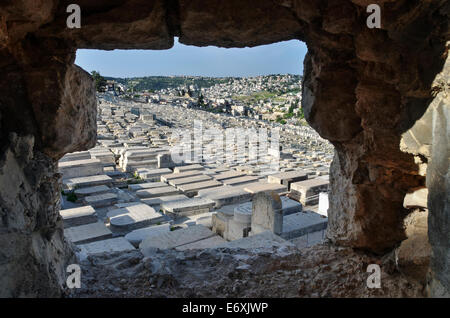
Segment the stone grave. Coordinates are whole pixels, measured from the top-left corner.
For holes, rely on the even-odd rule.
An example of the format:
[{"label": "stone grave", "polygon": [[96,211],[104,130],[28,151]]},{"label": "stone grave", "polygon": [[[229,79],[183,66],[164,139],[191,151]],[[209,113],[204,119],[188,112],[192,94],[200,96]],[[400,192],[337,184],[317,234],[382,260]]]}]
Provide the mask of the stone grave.
[{"label": "stone grave", "polygon": [[171,186],[165,186],[163,187],[153,188],[149,189],[139,190],[136,193],[137,196],[142,199],[150,198],[154,198],[158,197],[175,195],[180,193],[181,192],[177,189]]},{"label": "stone grave", "polygon": [[217,235],[204,226],[200,225],[195,225],[182,229],[171,231],[167,233],[163,233],[158,235],[145,238],[141,243],[139,247],[141,251],[144,256],[151,256],[155,249],[165,249],[176,248],[180,246],[200,241]]},{"label": "stone grave", "polygon": [[97,186],[101,185],[112,186],[113,180],[112,178],[106,175],[92,175],[94,176],[89,176],[73,178],[63,179],[63,188],[67,190],[77,189],[77,188]]},{"label": "stone grave", "polygon": [[187,196],[190,197],[197,195],[198,191],[204,189],[218,187],[223,186],[223,184],[215,180],[208,180],[210,181],[205,181],[192,183],[181,185],[177,188],[181,191]]},{"label": "stone grave", "polygon": [[281,235],[283,228],[283,221],[282,204],[281,200],[279,196],[276,192],[261,192],[256,194],[253,198],[252,202],[251,225],[251,230],[250,235],[254,235],[268,230],[272,231],[275,235]]},{"label": "stone grave", "polygon": [[289,196],[305,205],[313,205],[318,204],[319,200],[319,192],[328,192],[329,181],[322,178],[314,178],[316,179],[311,179],[303,181],[297,182],[291,184],[291,191]]},{"label": "stone grave", "polygon": [[137,229],[132,231],[125,235],[125,239],[127,239],[133,246],[138,247],[142,240],[143,240],[148,237],[155,236],[157,236],[163,233],[167,233],[170,232],[171,225],[169,223],[158,225]]},{"label": "stone grave", "polygon": [[103,193],[105,194],[94,195],[83,198],[83,202],[84,204],[93,206],[95,208],[105,207],[110,206],[118,202],[118,198],[117,194],[113,193]]},{"label": "stone grave", "polygon": [[68,161],[58,162],[58,172],[62,174],[64,179],[71,178],[75,178],[84,176],[99,175],[103,174],[103,166],[100,160],[96,159],[84,159],[80,160]]},{"label": "stone grave", "polygon": [[320,231],[326,229],[328,219],[324,217],[317,213],[310,211],[306,211],[288,215],[283,218],[283,225],[282,232],[280,236],[286,239],[291,239],[302,236],[306,234],[315,232]]},{"label": "stone grave", "polygon": [[78,248],[80,249],[78,253],[80,259],[82,260],[87,258],[87,256],[92,255],[105,253],[108,254],[116,252],[121,252],[134,250],[135,248],[131,245],[129,241],[122,237],[116,237],[118,238],[113,238],[79,245]]},{"label": "stone grave", "polygon": [[186,198],[188,199],[174,201],[170,202],[166,202],[161,204],[161,209],[169,216],[175,219],[183,216],[187,216],[197,214],[208,212],[215,206],[215,202],[209,199],[205,198]]},{"label": "stone grave", "polygon": [[98,220],[96,213],[93,207],[88,205],[89,206],[84,206],[70,209],[60,210],[60,214],[63,220],[64,229],[65,228],[93,223],[97,222]]},{"label": "stone grave", "polygon": [[83,225],[66,228],[64,231],[64,234],[68,240],[75,244],[83,244],[92,242],[106,239],[112,237],[112,232],[101,222],[92,223]]},{"label": "stone grave", "polygon": [[148,226],[152,224],[163,222],[167,220],[161,213],[157,212],[151,207],[145,204],[137,204],[126,207],[114,210],[107,213],[108,220],[110,224],[111,229],[122,231],[131,231],[140,228]]},{"label": "stone grave", "polygon": [[290,171],[288,172],[284,172],[271,175],[270,174],[267,178],[269,183],[273,183],[285,185],[288,189],[289,191],[291,183],[300,181],[307,180],[308,176],[304,171]]}]

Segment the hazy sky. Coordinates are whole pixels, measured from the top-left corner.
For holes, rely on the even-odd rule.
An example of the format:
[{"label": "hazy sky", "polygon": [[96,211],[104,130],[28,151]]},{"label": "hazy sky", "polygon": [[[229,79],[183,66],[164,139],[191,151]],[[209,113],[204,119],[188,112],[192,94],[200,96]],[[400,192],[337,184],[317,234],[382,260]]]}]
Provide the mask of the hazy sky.
[{"label": "hazy sky", "polygon": [[298,40],[293,40],[250,48],[233,48],[229,49],[210,46],[206,47],[189,46],[181,44],[175,38],[175,44],[170,50],[115,50],[111,51],[93,50],[77,50],[76,63],[89,72],[95,70],[104,76],[121,77],[135,77],[155,75],[188,75],[211,76],[249,76],[273,74],[303,74],[303,60],[307,50],[306,45]]}]

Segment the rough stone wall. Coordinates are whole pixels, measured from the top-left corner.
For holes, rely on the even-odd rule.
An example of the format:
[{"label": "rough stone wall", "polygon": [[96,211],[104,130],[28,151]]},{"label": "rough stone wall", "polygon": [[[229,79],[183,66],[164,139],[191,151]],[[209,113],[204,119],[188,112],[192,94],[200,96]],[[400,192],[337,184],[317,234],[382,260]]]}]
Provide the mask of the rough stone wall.
[{"label": "rough stone wall", "polygon": [[62,227],[62,222],[59,212],[60,175],[55,172],[55,164],[53,160],[39,151],[34,150],[34,137],[30,135],[22,136],[10,132],[8,145],[2,148],[2,154],[0,160],[0,284],[0,297],[18,297],[22,296],[47,297],[60,296],[64,280],[65,266],[73,257],[71,250],[64,239]]},{"label": "rough stone wall", "polygon": [[1,213],[0,232],[0,297],[34,296],[47,297],[61,296],[64,291],[66,265],[73,261],[73,252],[64,238],[62,222],[59,214],[60,176],[57,172],[56,161],[67,152],[87,149],[95,145],[96,133],[96,114],[95,91],[92,79],[88,73],[73,64],[75,57],[75,49],[62,40],[54,38],[38,38],[31,32],[41,25],[49,21],[53,7],[49,1],[24,1],[19,3],[11,1],[0,5],[1,18],[0,37],[0,141],[0,209]]},{"label": "rough stone wall", "polygon": [[[305,75],[303,91],[303,105],[307,120],[320,134],[335,145],[336,153],[331,169],[331,187],[328,237],[336,243],[381,253],[392,248],[406,237],[403,227],[403,219],[409,212],[403,208],[404,195],[411,189],[424,186],[425,178],[421,175],[412,155],[403,153],[399,146],[402,132],[406,131],[425,111],[431,100],[431,84],[435,74],[441,70],[444,61],[445,43],[438,41],[442,21],[436,19],[441,3],[416,1],[414,5],[402,1],[387,2],[382,5],[382,29],[369,29],[364,25],[365,7],[356,7],[349,3],[337,11],[342,13],[337,25],[329,21],[324,30],[312,30],[306,39],[309,51],[305,63]],[[339,1],[329,1],[329,11],[334,12],[333,4]],[[427,26],[430,30],[419,30],[419,25]]]},{"label": "rough stone wall", "polygon": [[[120,48],[167,49],[173,45],[173,37],[178,36],[181,43],[201,46],[212,45],[227,47],[253,46],[291,39],[303,40],[309,45],[304,70],[303,105],[307,120],[323,137],[329,139],[337,148],[331,171],[331,188],[328,236],[333,243],[379,253],[391,250],[406,238],[404,219],[410,211],[403,207],[404,195],[414,189],[425,186],[425,177],[415,155],[400,151],[401,136],[424,114],[433,97],[431,84],[442,68],[448,52],[449,2],[444,0],[380,0],[382,19],[381,29],[367,29],[366,24],[366,7],[372,0],[269,0],[253,1],[231,0],[124,0],[76,1],[82,8],[82,28],[70,30],[66,28],[66,8],[71,0],[5,0],[0,5],[0,121],[0,145],[5,154],[10,153],[4,165],[21,162],[20,153],[11,150],[11,136],[34,136],[34,148],[19,167],[23,170],[30,165],[54,175],[54,161],[67,152],[86,149],[94,145],[96,112],[93,85],[88,74],[73,65],[76,48]],[[0,198],[7,198],[10,192],[19,193],[20,184],[28,184],[16,200],[30,209],[16,209],[2,201],[4,219],[25,219],[28,212],[30,222],[39,225],[22,229],[24,249],[7,249],[5,266],[13,267],[21,257],[32,261],[37,253],[42,264],[52,264],[52,259],[63,260],[58,254],[47,253],[49,244],[30,244],[39,233],[62,229],[54,220],[56,188],[51,178],[33,179],[37,172],[21,174],[15,189],[0,192]],[[446,161],[438,154],[448,140],[437,133],[432,146],[436,159],[428,168],[427,185],[430,191],[430,226],[437,230],[429,239],[433,247],[432,269],[435,280],[444,290],[449,289],[448,272],[448,201],[441,199],[448,191],[448,181],[442,176]],[[12,275],[6,294],[15,295],[46,294],[37,286],[47,286],[61,279],[61,273],[48,265],[48,285],[42,282],[42,272],[35,268],[23,275],[19,265],[17,275]],[[442,131],[447,123],[447,110],[441,109],[433,119],[433,131]],[[4,220],[2,244],[15,237],[14,226]],[[52,235],[56,246],[63,246],[63,238]],[[19,288],[22,277],[31,285]]]}]

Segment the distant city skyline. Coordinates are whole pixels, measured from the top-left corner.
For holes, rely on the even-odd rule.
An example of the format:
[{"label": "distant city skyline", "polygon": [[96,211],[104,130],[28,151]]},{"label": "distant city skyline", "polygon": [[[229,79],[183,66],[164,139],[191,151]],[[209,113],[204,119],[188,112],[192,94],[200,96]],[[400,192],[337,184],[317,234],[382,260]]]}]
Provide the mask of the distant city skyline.
[{"label": "distant city skyline", "polygon": [[281,42],[249,48],[220,48],[212,46],[202,47],[188,46],[179,43],[176,37],[174,45],[170,50],[116,50],[110,51],[81,49],[77,51],[75,63],[89,72],[99,71],[101,75],[108,77],[123,77],[164,76],[181,76],[185,75],[196,76],[225,77],[246,77],[275,74],[303,74],[303,60],[307,50],[306,46],[302,41],[294,40]]}]

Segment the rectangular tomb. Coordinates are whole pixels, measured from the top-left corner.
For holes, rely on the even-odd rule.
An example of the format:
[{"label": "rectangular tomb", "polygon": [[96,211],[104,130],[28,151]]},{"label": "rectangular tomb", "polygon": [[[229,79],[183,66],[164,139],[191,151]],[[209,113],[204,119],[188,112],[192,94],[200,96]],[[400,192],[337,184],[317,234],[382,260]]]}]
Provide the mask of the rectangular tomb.
[{"label": "rectangular tomb", "polygon": [[319,200],[319,192],[328,192],[329,181],[321,178],[316,178],[313,179],[297,182],[291,184],[291,191],[290,196],[304,205],[311,205],[318,204]]},{"label": "rectangular tomb", "polygon": [[143,179],[147,180],[148,181],[161,181],[161,176],[169,174],[172,174],[172,170],[168,169],[169,168],[151,169],[147,169],[143,168],[145,169],[139,169],[137,170],[137,174]]},{"label": "rectangular tomb", "polygon": [[257,182],[258,180],[258,178],[253,176],[243,176],[241,177],[231,178],[223,180],[222,181],[223,184],[231,186],[241,185],[250,183]]},{"label": "rectangular tomb", "polygon": [[137,191],[136,194],[139,198],[143,199],[150,198],[154,198],[163,196],[167,196],[179,194],[179,190],[171,186],[164,186],[166,187],[150,188],[152,189],[141,190]]},{"label": "rectangular tomb", "polygon": [[223,187],[225,188],[220,188],[216,191],[203,194],[199,193],[199,196],[205,197],[209,199],[214,201],[217,209],[225,205],[229,205],[233,204],[246,202],[251,200],[252,194],[242,189],[238,189],[231,187]]},{"label": "rectangular tomb", "polygon": [[170,180],[188,177],[191,177],[200,175],[204,174],[200,171],[196,171],[196,170],[194,171],[190,171],[179,173],[174,173],[161,176],[161,181],[165,182],[169,182]]},{"label": "rectangular tomb", "polygon": [[74,192],[79,200],[87,196],[102,194],[107,192],[111,190],[112,189],[104,185],[100,185],[98,186],[89,187],[77,189]]},{"label": "rectangular tomb", "polygon": [[197,175],[199,176],[194,176],[182,178],[172,179],[174,180],[169,180],[168,183],[173,186],[177,187],[181,185],[198,182],[207,181],[212,179],[210,176],[206,175]]},{"label": "rectangular tomb", "polygon": [[88,224],[97,222],[98,220],[96,213],[93,207],[88,205],[89,206],[84,206],[70,209],[60,210],[60,214],[63,219],[64,228]]},{"label": "rectangular tomb", "polygon": [[133,246],[138,247],[141,242],[146,238],[152,236],[157,236],[161,234],[170,232],[171,225],[168,223],[167,223],[159,225],[155,225],[148,227],[143,228],[134,230],[129,233],[125,235],[125,239],[127,239]]},{"label": "rectangular tomb", "polygon": [[250,193],[255,194],[261,192],[269,192],[273,191],[277,193],[281,193],[287,191],[287,187],[283,185],[270,183],[264,183],[259,183],[253,184],[246,186],[244,186],[244,190]]},{"label": "rectangular tomb", "polygon": [[106,175],[95,175],[91,176],[73,178],[63,179],[63,188],[66,189],[70,190],[85,187],[89,187],[101,185],[112,186],[113,180],[112,178]]},{"label": "rectangular tomb", "polygon": [[283,228],[281,236],[285,239],[291,239],[305,235],[305,234],[323,230],[326,229],[328,219],[315,212],[305,211],[307,212],[301,212],[289,215],[283,217]]},{"label": "rectangular tomb", "polygon": [[90,196],[84,197],[83,201],[86,205],[90,205],[94,207],[95,208],[105,207],[110,206],[116,203],[117,203],[118,199],[117,194],[113,193],[105,193],[103,194]]},{"label": "rectangular tomb", "polygon": [[160,209],[161,204],[165,203],[178,201],[187,199],[188,197],[182,194],[176,194],[176,195],[157,197],[153,198],[141,199],[141,202],[148,205],[152,206],[156,211],[159,211]]},{"label": "rectangular tomb", "polygon": [[129,231],[144,227],[161,222],[165,221],[166,219],[161,213],[157,212],[151,207],[145,204],[137,204],[139,205],[134,205],[124,208],[110,211],[107,215],[110,223],[111,228],[121,231]]},{"label": "rectangular tomb", "polygon": [[180,173],[188,171],[197,171],[202,170],[204,169],[202,165],[198,164],[195,164],[191,165],[175,167],[174,169],[174,173]]},{"label": "rectangular tomb", "polygon": [[211,180],[207,181],[199,182],[195,183],[191,183],[179,186],[178,189],[182,191],[183,193],[189,197],[191,197],[197,194],[199,190],[210,188],[223,186],[223,184],[215,180]]},{"label": "rectangular tomb", "polygon": [[80,245],[78,246],[80,249],[80,259],[85,259],[87,256],[92,255],[104,253],[110,254],[111,253],[117,252],[130,251],[135,249],[125,238],[121,237],[116,237],[118,238],[113,238],[94,242]]},{"label": "rectangular tomb", "polygon": [[186,244],[176,247],[176,250],[180,251],[196,249],[199,249],[214,248],[227,242],[226,240],[221,237],[217,235],[211,237],[194,242]]},{"label": "rectangular tomb", "polygon": [[95,223],[87,224],[68,228],[64,230],[64,234],[68,240],[76,244],[83,244],[92,242],[106,239],[112,237],[112,233],[104,224],[100,222]]},{"label": "rectangular tomb", "polygon": [[58,162],[58,172],[62,174],[64,179],[71,178],[94,175],[98,175],[103,174],[103,166],[100,160],[96,159],[84,159],[80,160],[68,161]]},{"label": "rectangular tomb", "polygon": [[215,202],[209,199],[205,198],[189,198],[187,199],[173,202],[169,202],[161,204],[161,209],[167,214],[175,218],[197,214],[209,212],[215,206]]},{"label": "rectangular tomb", "polygon": [[288,189],[289,191],[291,183],[292,183],[309,179],[308,178],[308,176],[306,172],[302,171],[290,171],[288,172],[284,172],[271,175],[268,176],[268,181],[269,183],[273,183],[285,185]]},{"label": "rectangular tomb", "polygon": [[184,245],[202,240],[208,238],[215,236],[216,234],[204,226],[200,225],[196,225],[181,229],[172,231],[167,233],[163,233],[159,235],[149,237],[143,240],[140,245],[140,249],[143,255],[147,256],[152,254],[154,248],[165,249],[175,248]]},{"label": "rectangular tomb", "polygon": [[150,182],[146,183],[132,184],[128,186],[128,190],[132,191],[136,191],[140,190],[158,188],[165,187],[169,186],[166,183],[162,182]]}]

